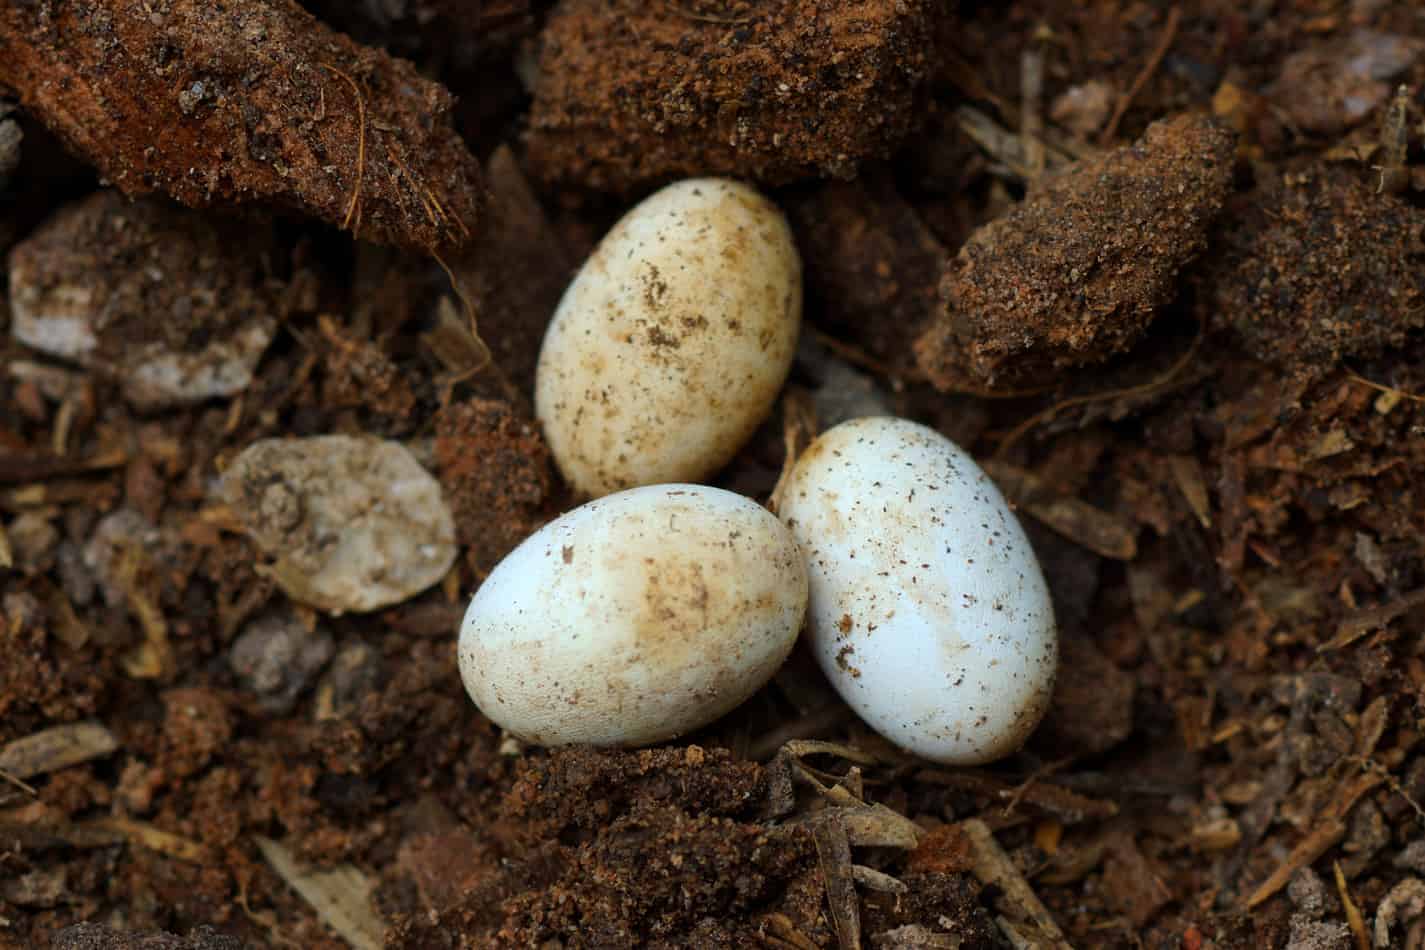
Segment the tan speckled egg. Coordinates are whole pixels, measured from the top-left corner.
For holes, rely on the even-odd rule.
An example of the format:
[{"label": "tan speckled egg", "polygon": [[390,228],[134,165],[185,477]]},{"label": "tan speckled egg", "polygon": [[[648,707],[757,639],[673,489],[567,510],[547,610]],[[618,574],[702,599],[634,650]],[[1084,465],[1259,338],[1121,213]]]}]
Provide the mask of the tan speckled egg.
[{"label": "tan speckled egg", "polygon": [[771,678],[794,646],[807,604],[807,577],[803,557],[787,529],[765,509],[738,494],[702,486],[674,484],[636,488],[589,502],[543,527],[507,556],[482,584],[468,607],[459,636],[458,662],[467,693],[487,717],[523,740],[542,745],[639,746],[675,737],[707,724],[738,706]]},{"label": "tan speckled egg", "polygon": [[726,464],[767,416],[788,373],[796,346],[802,303],[800,260],[784,216],[772,203],[748,186],[722,179],[691,179],[666,187],[635,207],[607,234],[569,286],[547,330],[536,373],[536,411],[559,469],[578,492],[594,497],[637,485],[702,481]]},{"label": "tan speckled egg", "polygon": [[968,454],[933,429],[900,419],[878,416],[845,422],[823,433],[796,462],[785,485],[780,512],[807,556],[810,587],[807,633],[819,663],[838,692],[865,722],[889,740],[927,759],[960,766],[983,763],[1014,752],[1027,738],[1048,708],[1057,666],[1057,632],[1048,588],[1027,537],[996,486]]}]

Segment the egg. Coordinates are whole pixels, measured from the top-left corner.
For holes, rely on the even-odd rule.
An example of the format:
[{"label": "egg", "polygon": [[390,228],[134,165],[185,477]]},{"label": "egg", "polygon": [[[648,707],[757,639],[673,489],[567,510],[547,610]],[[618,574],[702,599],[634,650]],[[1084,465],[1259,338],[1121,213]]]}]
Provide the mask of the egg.
[{"label": "egg", "polygon": [[1022,527],[991,480],[966,452],[932,429],[899,418],[875,417],[847,421],[820,435],[794,464],[781,496],[780,514],[807,555],[810,586],[807,635],[820,665],[840,695],[864,721],[884,737],[918,756],[945,764],[972,765],[1002,757],[1021,746],[1049,705],[1057,662],[1057,635],[1049,591]]},{"label": "egg", "polygon": [[578,493],[591,497],[646,484],[703,481],[726,464],[767,416],[788,373],[796,347],[802,304],[801,265],[786,219],[773,204],[750,187],[728,180],[705,178],[671,184],[636,206],[605,236],[566,291],[547,330],[536,370],[536,413],[559,469]]},{"label": "egg", "polygon": [[747,498],[719,489],[681,483],[629,489],[582,505],[538,530],[505,558],[483,583],[468,606],[459,637],[458,662],[467,693],[487,717],[521,739],[541,745],[639,746],[672,738],[707,724],[735,708],[762,686],[784,662],[798,635],[808,599],[804,559],[791,535],[777,518]]}]

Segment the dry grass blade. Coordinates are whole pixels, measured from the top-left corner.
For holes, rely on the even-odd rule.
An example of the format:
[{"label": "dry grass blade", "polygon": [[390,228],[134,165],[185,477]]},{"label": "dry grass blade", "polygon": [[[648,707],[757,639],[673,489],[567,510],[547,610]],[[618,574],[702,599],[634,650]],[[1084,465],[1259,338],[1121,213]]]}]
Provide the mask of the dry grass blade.
[{"label": "dry grass blade", "polygon": [[812,833],[818,856],[828,908],[841,950],[857,950],[861,947],[859,901],[854,884],[851,855],[851,847],[846,830],[836,813],[812,825]]},{"label": "dry grass blade", "polygon": [[818,434],[819,427],[814,406],[809,393],[797,388],[789,388],[782,400],[783,436],[785,454],[783,464],[767,505],[768,509],[775,514],[779,510],[785,487],[797,460]]},{"label": "dry grass blade", "polygon": [[15,740],[0,747],[0,770],[20,779],[55,771],[108,755],[116,750],[119,744],[110,731],[99,723],[86,721],[53,727]]},{"label": "dry grass blade", "polygon": [[[999,846],[988,826],[978,819],[971,819],[960,824],[973,846],[974,862],[973,873],[980,882],[1000,889],[1007,916],[1013,915],[1011,931],[1022,939],[1031,940],[1030,946],[1040,946],[1057,950],[1069,950],[1070,946],[1062,931],[1009,857]],[[1024,924],[1038,931],[1037,940],[1025,934],[1021,928]]]},{"label": "dry grass blade", "polygon": [[84,824],[103,833],[110,832],[120,835],[132,845],[137,845],[173,858],[197,864],[205,863],[212,858],[201,844],[173,833],[167,832],[147,823],[117,816],[98,819]]},{"label": "dry grass blade", "polygon": [[1105,145],[1112,141],[1116,134],[1120,123],[1130,104],[1146,85],[1168,51],[1176,34],[1181,18],[1181,9],[1175,6],[1171,8],[1159,42],[1126,93],[1121,97],[1112,116],[1100,136],[1099,145]]},{"label": "dry grass blade", "polygon": [[1254,908],[1269,899],[1284,887],[1296,871],[1312,864],[1328,850],[1344,838],[1348,829],[1347,818],[1360,798],[1383,782],[1385,778],[1375,773],[1367,773],[1343,784],[1336,799],[1311,825],[1311,830],[1276,869],[1247,899],[1245,904],[1248,909]]},{"label": "dry grass blade", "polygon": [[385,925],[370,907],[369,898],[374,885],[361,871],[349,865],[318,871],[302,869],[288,848],[273,840],[258,836],[256,843],[269,864],[315,911],[319,918],[357,950],[380,950],[384,941]]},{"label": "dry grass blade", "polygon": [[1370,941],[1363,916],[1351,895],[1339,861],[1334,861],[1333,866],[1334,880],[1351,930],[1358,950],[1369,950]]},{"label": "dry grass blade", "polygon": [[786,742],[783,748],[787,755],[798,759],[811,755],[823,754],[837,756],[855,764],[870,767],[878,764],[878,760],[873,756],[859,749],[839,743],[825,741],[796,739]]}]

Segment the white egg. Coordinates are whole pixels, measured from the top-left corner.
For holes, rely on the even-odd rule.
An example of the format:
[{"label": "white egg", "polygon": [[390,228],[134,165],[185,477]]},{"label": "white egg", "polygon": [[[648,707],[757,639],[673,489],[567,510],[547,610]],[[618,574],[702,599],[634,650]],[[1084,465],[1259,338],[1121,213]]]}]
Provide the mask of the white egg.
[{"label": "white egg", "polygon": [[900,419],[877,417],[848,421],[819,436],[796,463],[783,490],[780,513],[807,555],[810,586],[808,633],[821,667],[844,699],[867,724],[891,741],[923,758],[962,766],[987,762],[1016,750],[1034,729],[1049,704],[1057,662],[1057,635],[1048,588],[1023,530],[995,485],[967,453],[932,429]]},{"label": "white egg", "polygon": [[636,206],[608,233],[569,286],[545,335],[536,374],[536,410],[555,460],[568,482],[582,494],[595,497],[636,485],[702,481],[726,464],[767,416],[789,371],[797,340],[802,302],[800,261],[785,216],[770,202],[748,186],[722,179],[692,179],[666,187]]},{"label": "white egg", "polygon": [[709,723],[744,702],[776,672],[794,645],[806,609],[807,579],[803,557],[787,529],[765,509],[740,495],[709,487],[675,484],[636,488],[587,503],[545,526],[508,555],[483,583],[469,605],[459,638],[459,666],[468,694],[487,717],[520,738],[540,745],[588,744],[632,747],[668,739]]}]

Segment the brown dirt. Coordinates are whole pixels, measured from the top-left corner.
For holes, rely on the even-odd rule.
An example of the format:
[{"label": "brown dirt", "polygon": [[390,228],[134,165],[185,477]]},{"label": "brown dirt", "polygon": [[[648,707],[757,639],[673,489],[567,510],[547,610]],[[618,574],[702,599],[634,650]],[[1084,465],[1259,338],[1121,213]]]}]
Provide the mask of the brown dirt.
[{"label": "brown dirt", "polygon": [[[36,2],[0,5],[0,82],[20,93],[20,161],[0,188],[0,247],[115,288],[107,347],[225,333],[272,293],[285,319],[244,394],[140,415],[112,373],[51,358],[0,335],[0,559],[0,744],[0,947],[220,949],[243,947],[837,947],[854,918],[862,947],[1001,947],[1049,922],[1072,947],[1249,950],[1421,945],[1425,839],[1425,549],[1425,328],[1421,327],[1420,215],[1425,207],[1425,26],[1411,3],[1183,4],[1028,2],[944,6],[864,0],[313,3],[368,49],[282,3]],[[777,412],[718,480],[765,499],[792,444],[843,396],[933,424],[977,454],[1016,500],[1053,591],[1065,658],[1049,717],[1021,753],[980,769],[947,769],[906,758],[855,720],[800,649],[765,690],[699,734],[648,751],[536,750],[500,734],[466,698],[452,640],[469,595],[504,551],[568,504],[528,409],[542,331],[574,268],[638,190],[695,171],[759,178],[794,221],[805,264],[811,332]],[[375,614],[329,617],[292,603],[259,569],[261,558],[215,490],[225,464],[258,439],[339,433],[401,439],[440,482],[457,516],[462,554],[446,580]],[[468,247],[445,256],[472,306],[465,311],[439,263],[406,252],[449,242],[409,185],[418,179],[472,230]],[[335,930],[266,855],[269,838],[318,873],[354,911]],[[349,86],[325,62],[361,83],[368,112],[360,235],[400,245],[379,249],[338,233],[354,189],[359,127]],[[198,218],[96,192],[98,178],[216,208]],[[181,269],[192,292],[138,275],[156,266]],[[495,193],[477,227],[475,157]],[[271,31],[248,44],[229,29],[261,14]],[[83,234],[61,208],[78,199],[93,217]],[[1050,387],[985,399],[985,386]],[[83,158],[64,158],[46,122]],[[121,215],[139,224],[108,241]]]},{"label": "brown dirt", "polygon": [[955,389],[957,384],[1009,389],[1045,384],[1073,367],[1103,361],[1136,343],[1159,308],[1174,296],[1176,274],[1204,247],[1208,227],[1223,203],[1230,177],[1234,140],[1210,118],[1187,115],[1153,124],[1139,142],[1035,183],[1024,202],[973,233],[944,271],[941,288],[946,313],[921,339],[916,350],[920,365],[939,389]]},{"label": "brown dirt", "polygon": [[915,123],[914,97],[931,70],[930,30],[935,5],[925,0],[781,0],[763,5],[740,0],[699,0],[663,7],[625,0],[564,0],[553,12],[541,37],[528,144],[531,164],[540,179],[576,187],[627,192],[697,174],[721,174],[777,184],[814,177],[850,178],[863,161],[888,155]]}]

